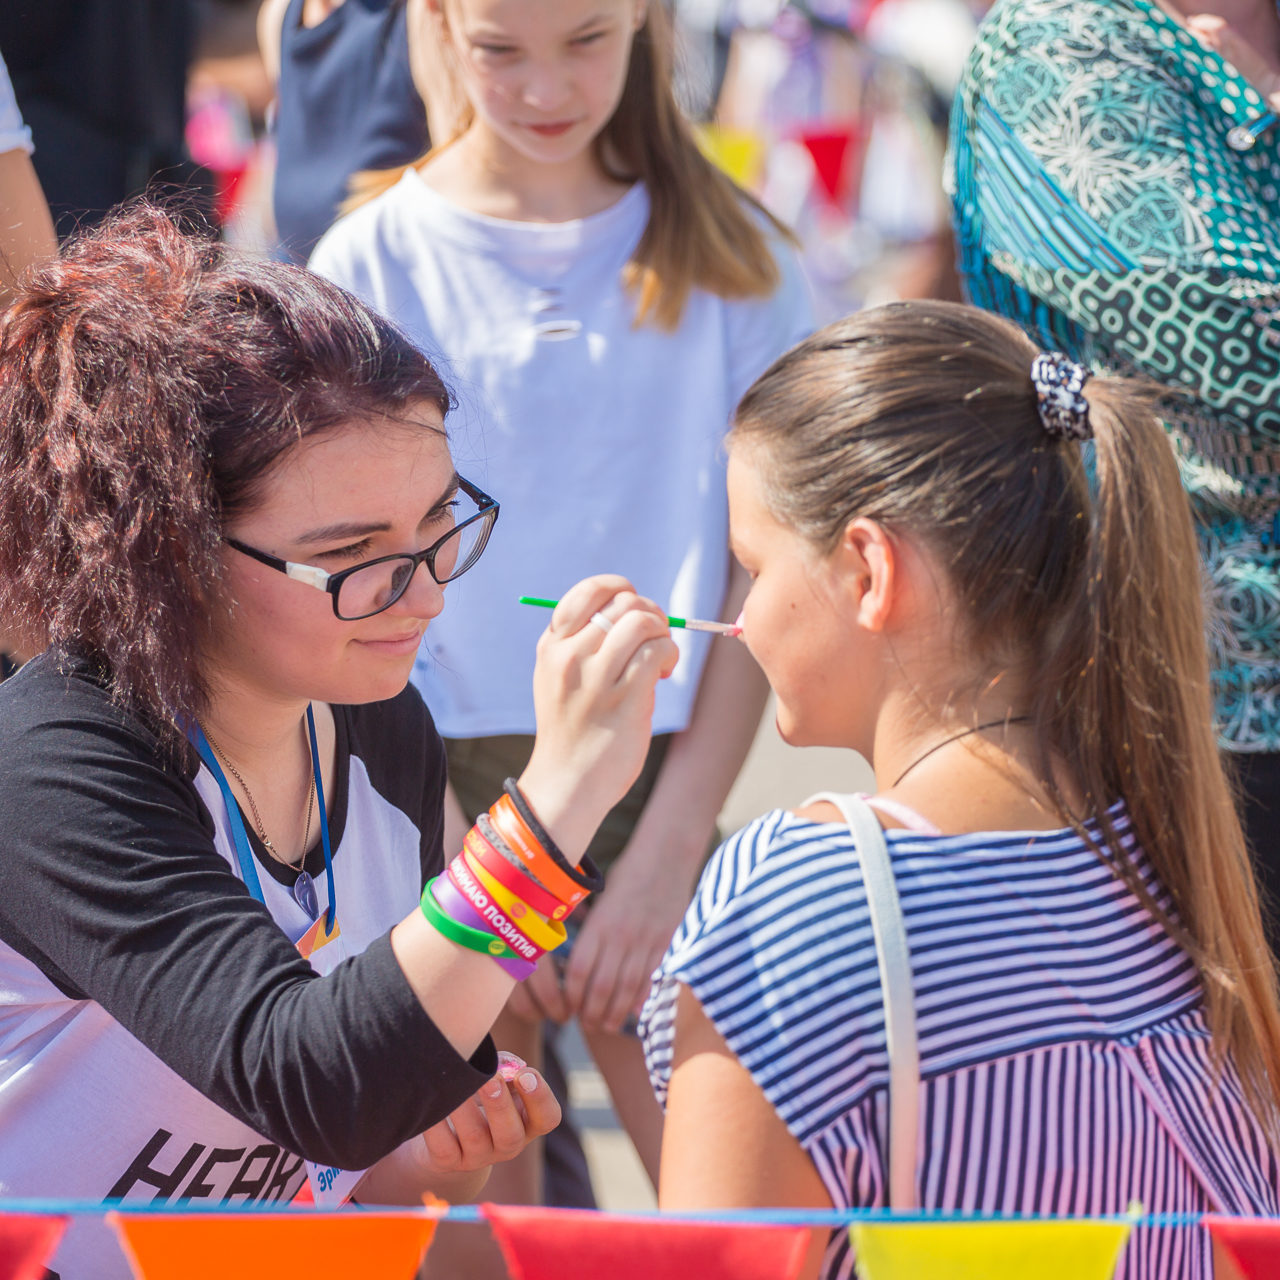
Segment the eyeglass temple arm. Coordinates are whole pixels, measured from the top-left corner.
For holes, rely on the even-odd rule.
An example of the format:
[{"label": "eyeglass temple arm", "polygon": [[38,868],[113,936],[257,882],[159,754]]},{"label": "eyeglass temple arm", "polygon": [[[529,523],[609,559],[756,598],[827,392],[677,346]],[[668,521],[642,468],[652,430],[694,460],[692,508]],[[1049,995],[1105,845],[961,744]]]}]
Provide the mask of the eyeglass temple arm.
[{"label": "eyeglass temple arm", "polygon": [[289,578],[313,587],[322,591],[328,591],[331,575],[318,567],[287,561],[283,561],[284,571]]},{"label": "eyeglass temple arm", "polygon": [[268,554],[232,538],[225,538],[226,543],[247,556],[282,572],[292,579],[326,592],[332,575],[317,567],[293,562]]}]

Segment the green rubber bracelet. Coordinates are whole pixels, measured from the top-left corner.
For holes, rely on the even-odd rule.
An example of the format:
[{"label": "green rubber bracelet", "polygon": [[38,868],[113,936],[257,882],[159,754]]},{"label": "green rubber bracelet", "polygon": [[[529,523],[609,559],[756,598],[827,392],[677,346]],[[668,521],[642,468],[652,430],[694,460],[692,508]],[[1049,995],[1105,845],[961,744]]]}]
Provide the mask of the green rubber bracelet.
[{"label": "green rubber bracelet", "polygon": [[421,910],[428,921],[443,935],[452,941],[478,953],[498,958],[524,959],[497,936],[487,931],[473,928],[453,919],[437,902],[432,892],[437,876],[424,887],[420,902]]}]

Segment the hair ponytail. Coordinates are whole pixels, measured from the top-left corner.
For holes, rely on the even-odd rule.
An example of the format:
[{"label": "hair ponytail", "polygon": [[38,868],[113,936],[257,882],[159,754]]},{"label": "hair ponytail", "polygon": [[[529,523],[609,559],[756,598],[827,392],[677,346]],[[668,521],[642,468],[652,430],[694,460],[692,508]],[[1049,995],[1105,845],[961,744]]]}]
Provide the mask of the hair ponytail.
[{"label": "hair ponytail", "polygon": [[[1244,836],[1214,734],[1200,564],[1190,512],[1171,446],[1153,411],[1159,389],[1097,376],[1085,388],[1095,440],[1096,477],[1092,486],[1079,446],[1045,433],[1029,373],[1038,349],[1010,322],[959,304],[917,301],[868,310],[824,329],[780,358],[750,389],[739,407],[731,440],[767,450],[767,465],[758,468],[773,515],[824,549],[834,548],[850,520],[863,515],[922,540],[946,571],[983,686],[1013,668],[1026,675],[1041,754],[1039,778],[1064,819],[1090,840],[1084,821],[1095,820],[1114,868],[1186,949],[1200,970],[1215,1051],[1233,1054],[1251,1107],[1275,1139],[1280,1103],[1280,1002]],[[1135,834],[1173,907],[1163,912],[1128,857],[1108,810],[1123,799]],[[1056,782],[1055,760],[1083,793],[1083,812],[1074,812]]]},{"label": "hair ponytail", "polygon": [[[650,221],[622,277],[636,299],[636,324],[652,323],[670,332],[677,328],[692,289],[699,287],[724,298],[768,297],[777,289],[781,277],[768,241],[769,230],[785,241],[795,242],[791,232],[703,155],[672,91],[674,34],[663,0],[649,0],[646,20],[633,39],[629,69],[619,106],[594,142],[601,167],[618,182],[644,182],[650,200]],[[428,64],[419,50],[414,75],[429,110],[431,134],[440,141],[413,165],[358,174],[352,179],[345,214],[392,188],[408,170],[457,140],[470,127],[475,115],[459,90],[451,50],[433,47]],[[419,40],[432,41],[426,32],[419,32]]]},{"label": "hair ponytail", "polygon": [[[1044,666],[1043,690],[1057,688],[1064,697],[1042,696],[1037,718],[1056,720],[1056,735],[1093,813],[1103,814],[1110,798],[1124,796],[1135,832],[1177,914],[1168,925],[1195,960],[1202,977],[1208,1021],[1219,1047],[1229,1045],[1256,1111],[1268,1115],[1261,1103],[1280,1104],[1280,1023],[1274,962],[1264,935],[1257,888],[1233,792],[1214,733],[1200,562],[1190,511],[1169,439],[1151,409],[1160,389],[1140,393],[1116,380],[1094,378],[1086,389],[1094,431],[1096,480],[1081,607],[1069,613]],[[1104,822],[1104,837],[1116,849],[1114,834]]]}]

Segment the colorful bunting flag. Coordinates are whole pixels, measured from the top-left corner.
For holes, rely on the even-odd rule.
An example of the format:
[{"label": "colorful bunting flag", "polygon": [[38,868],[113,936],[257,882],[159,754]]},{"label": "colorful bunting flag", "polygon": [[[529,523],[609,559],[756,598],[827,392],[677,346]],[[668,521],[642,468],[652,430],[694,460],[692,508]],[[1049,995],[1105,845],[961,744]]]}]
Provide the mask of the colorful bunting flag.
[{"label": "colorful bunting flag", "polygon": [[39,1280],[53,1255],[69,1222],[69,1218],[62,1216],[15,1214],[2,1214],[0,1218],[0,1280]]},{"label": "colorful bunting flag", "polygon": [[839,204],[844,193],[855,130],[849,127],[804,130],[798,136],[812,158],[819,187],[830,203]]},{"label": "colorful bunting flag", "polygon": [[1033,1276],[1038,1280],[1110,1280],[1132,1225],[1127,1222],[1073,1220],[1069,1221],[1031,1221],[856,1224],[850,1228],[860,1280],[917,1280],[921,1277],[945,1276],[947,1280],[1020,1280]]},{"label": "colorful bunting flag", "polygon": [[1206,1216],[1203,1221],[1214,1243],[1215,1270],[1218,1280],[1270,1280],[1280,1274],[1280,1220]]},{"label": "colorful bunting flag", "polygon": [[428,1217],[355,1210],[338,1213],[296,1211],[276,1213],[108,1214],[139,1280],[276,1280],[288,1274],[346,1277],[370,1276],[383,1280],[412,1280],[435,1231],[436,1222]]},{"label": "colorful bunting flag", "polygon": [[490,1224],[514,1280],[564,1280],[568,1277],[606,1277],[610,1280],[655,1280],[662,1277],[688,1277],[694,1280],[794,1280],[809,1242],[809,1229],[800,1227],[701,1223],[684,1220],[631,1217],[579,1210],[559,1210],[537,1207],[487,1204],[480,1206]]},{"label": "colorful bunting flag", "polygon": [[762,174],[765,154],[765,142],[759,135],[740,129],[715,125],[703,125],[696,131],[700,147],[705,155],[737,184],[746,189],[755,189]]}]

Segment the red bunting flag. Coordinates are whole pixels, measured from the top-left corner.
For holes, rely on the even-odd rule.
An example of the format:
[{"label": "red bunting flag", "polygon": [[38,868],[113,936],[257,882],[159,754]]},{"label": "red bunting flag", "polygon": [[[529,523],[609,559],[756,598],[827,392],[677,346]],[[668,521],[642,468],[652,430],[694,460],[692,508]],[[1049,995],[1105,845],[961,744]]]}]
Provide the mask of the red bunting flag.
[{"label": "red bunting flag", "polygon": [[566,1276],[589,1280],[656,1280],[663,1277],[689,1277],[698,1280],[794,1280],[809,1242],[809,1229],[801,1227],[699,1223],[674,1218],[632,1217],[582,1210],[559,1210],[540,1207],[485,1204],[481,1205],[514,1280],[565,1280]]},{"label": "red bunting flag", "polygon": [[351,1277],[367,1276],[385,1280],[412,1280],[437,1224],[426,1216],[380,1214],[375,1211],[349,1210],[335,1213],[297,1211],[236,1213],[109,1214],[138,1280],[279,1280],[284,1275]]},{"label": "red bunting flag", "polygon": [[58,1245],[69,1221],[65,1216],[2,1214],[0,1218],[0,1280],[39,1280]]},{"label": "red bunting flag", "polygon": [[1215,1269],[1218,1280],[1271,1280],[1280,1275],[1280,1221],[1268,1219],[1234,1218],[1206,1216],[1203,1220],[1214,1243]]},{"label": "red bunting flag", "polygon": [[802,131],[799,137],[812,158],[818,183],[826,198],[833,204],[839,204],[844,192],[854,134],[853,128],[846,127]]}]

